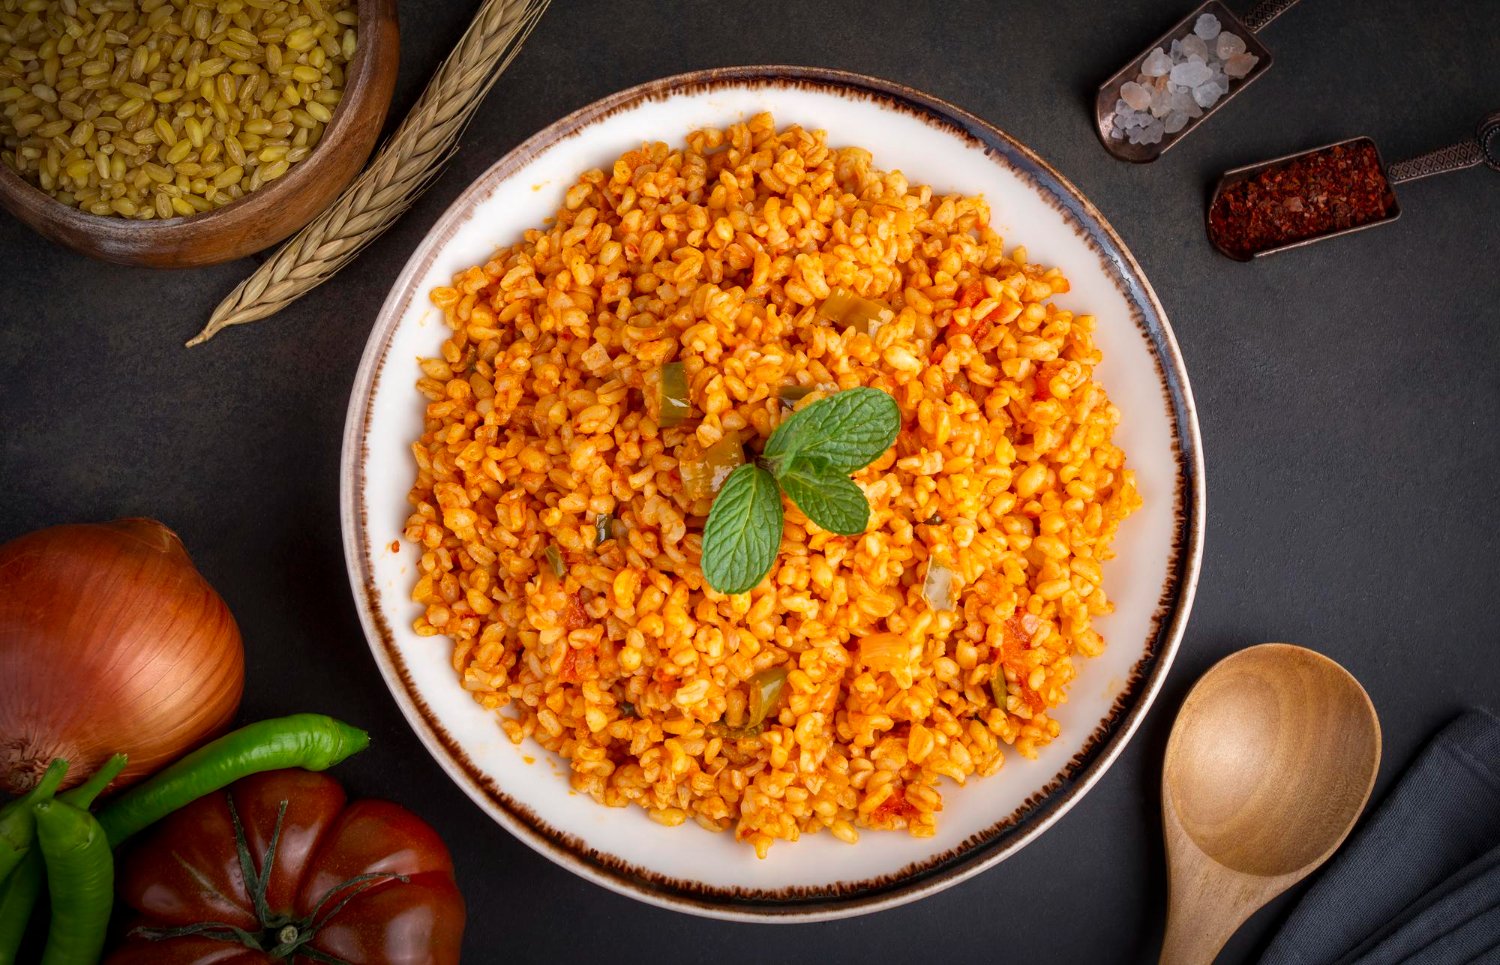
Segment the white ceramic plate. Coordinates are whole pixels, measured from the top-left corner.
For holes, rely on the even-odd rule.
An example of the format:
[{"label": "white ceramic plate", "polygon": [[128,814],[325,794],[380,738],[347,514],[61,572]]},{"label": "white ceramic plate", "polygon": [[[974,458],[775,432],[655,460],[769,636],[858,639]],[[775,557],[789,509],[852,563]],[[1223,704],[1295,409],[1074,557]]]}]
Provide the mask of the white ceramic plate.
[{"label": "white ceramic plate", "polygon": [[[397,279],[370,336],[351,398],[343,450],[342,514],[349,575],[371,649],[402,712],[451,778],[512,834],[569,869],[612,890],[667,907],[726,918],[792,920],[840,917],[884,908],[939,890],[996,864],[1050,826],[1098,780],[1135,730],[1158,690],[1180,639],[1195,589],[1202,545],[1204,481],[1196,418],[1186,373],[1164,313],[1134,259],[1096,210],[1061,176],[1009,136],[956,108],[899,85],[837,71],[759,66],[700,72],[629,89],[575,113],[526,141],[479,178],[438,221]],[[1096,373],[1124,414],[1116,438],[1134,469],[1146,505],[1123,524],[1105,578],[1117,611],[1097,623],[1109,644],[1103,657],[1083,661],[1068,702],[1055,712],[1063,733],[1032,762],[1012,753],[1001,774],[946,790],[936,838],[868,832],[852,847],[825,833],[775,845],[765,861],[727,834],[656,825],[638,808],[609,809],[569,790],[565,765],[532,743],[518,748],[458,684],[446,638],[420,638],[409,629],[421,610],[409,600],[417,552],[401,539],[414,472],[409,445],[421,433],[423,401],[415,391],[418,357],[436,355],[447,328],[426,294],[549,217],[577,175],[651,139],[679,143],[694,128],[723,125],[769,110],[777,122],[827,130],[832,143],[865,146],[882,169],[900,168],[913,183],[988,197],[997,229],[1011,242],[1026,244],[1031,260],[1059,266],[1073,283],[1061,305],[1098,316],[1097,340],[1106,358]]]}]

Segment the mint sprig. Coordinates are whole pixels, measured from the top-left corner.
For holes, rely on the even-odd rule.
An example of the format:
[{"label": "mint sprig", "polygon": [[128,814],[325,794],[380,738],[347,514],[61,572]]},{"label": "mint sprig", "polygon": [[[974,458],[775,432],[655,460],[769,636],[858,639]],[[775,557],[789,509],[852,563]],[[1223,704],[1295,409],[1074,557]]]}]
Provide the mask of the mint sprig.
[{"label": "mint sprig", "polygon": [[869,503],[861,490],[844,474],[811,460],[805,455],[791,461],[775,478],[781,488],[812,522],[826,530],[843,535],[855,535],[865,531],[870,513]]},{"label": "mint sprig", "polygon": [[732,471],[715,498],[703,535],[702,571],[709,584],[724,593],[741,593],[752,589],[769,571],[780,545],[783,528],[783,515],[776,480],[768,471],[753,463],[745,463]]},{"label": "mint sprig", "polygon": [[900,413],[895,400],[886,392],[866,387],[858,387],[830,395],[794,413],[779,425],[768,441],[761,458],[774,466],[785,466],[799,456],[822,462],[830,469],[848,474],[867,466],[891,447],[900,428]]},{"label": "mint sprig", "polygon": [[702,572],[709,585],[723,593],[745,593],[764,579],[774,562],[784,526],[780,497],[783,491],[816,526],[845,536],[864,532],[871,514],[867,498],[848,476],[875,461],[889,449],[901,427],[900,412],[895,400],[883,391],[862,387],[835,393],[796,412],[776,427],[758,460],[740,466],[731,473],[713,502],[702,539]]}]

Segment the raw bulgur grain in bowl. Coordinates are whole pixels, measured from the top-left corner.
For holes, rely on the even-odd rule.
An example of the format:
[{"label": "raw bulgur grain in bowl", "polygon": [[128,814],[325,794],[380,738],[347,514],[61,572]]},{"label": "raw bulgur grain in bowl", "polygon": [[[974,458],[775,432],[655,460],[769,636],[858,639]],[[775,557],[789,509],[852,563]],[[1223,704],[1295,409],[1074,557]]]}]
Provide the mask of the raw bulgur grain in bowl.
[{"label": "raw bulgur grain in bowl", "polygon": [[[451,331],[437,356],[420,361],[425,429],[412,448],[417,474],[404,536],[421,549],[411,597],[422,606],[415,633],[449,638],[459,681],[518,744],[529,736],[568,762],[571,787],[608,806],[640,805],[655,822],[731,832],[764,857],[773,842],[824,830],[851,844],[869,829],[933,836],[950,786],[997,774],[1010,756],[1031,757],[1060,733],[1051,711],[1065,701],[1080,662],[1105,648],[1093,619],[1110,611],[1105,566],[1118,525],[1141,504],[1125,454],[1111,440],[1122,415],[1092,374],[1101,360],[1092,317],[1057,307],[1069,280],[993,230],[986,200],[912,183],[866,151],[762,113],[728,127],[694,130],[682,144],[649,143],[577,178],[552,221],[429,293]],[[877,388],[895,397],[904,423],[893,450],[853,476],[872,507],[865,533],[842,537],[813,525],[789,502],[781,550],[769,575],[751,592],[726,596],[705,585],[699,565],[704,518],[713,497],[691,481],[716,443],[758,448],[790,409],[857,385]],[[681,362],[693,414],[676,426],[659,424],[662,367]],[[752,689],[769,673],[785,681],[765,722],[748,720]],[[847,328],[827,306],[853,295],[887,309]]]},{"label": "raw bulgur grain in bowl", "polygon": [[342,98],[346,67],[356,53],[358,13],[351,0],[0,0],[0,161],[62,203],[94,215],[149,220],[190,216],[232,203],[279,178],[314,151]]},{"label": "raw bulgur grain in bowl", "polygon": [[[1147,280],[1122,241],[1076,188],[1014,138],[959,108],[889,81],[820,68],[773,66],[716,69],[662,79],[613,94],[562,119],[522,142],[477,178],[435,222],[398,275],[374,325],[352,389],[342,452],[341,506],[345,553],[353,593],[374,661],[416,735],[453,782],[499,825],[542,856],[601,886],[639,900],[680,911],[734,920],[785,922],[833,919],[889,908],[940,891],[994,867],[1053,826],[1098,783],[1140,726],[1163,682],[1181,640],[1195,590],[1203,537],[1204,476],[1191,390],[1169,323]],[[769,113],[780,131],[796,126],[808,132],[827,130],[829,146],[868,150],[870,169],[906,173],[909,195],[930,184],[936,197],[979,198],[988,206],[987,224],[1002,238],[1001,257],[1016,262],[1016,246],[1025,246],[1027,265],[1056,266],[1070,287],[1043,300],[1057,311],[1094,316],[1092,340],[1102,359],[1090,364],[1088,379],[1122,413],[1108,443],[1122,450],[1143,501],[1120,522],[1111,544],[1118,557],[1102,565],[1111,613],[1090,614],[1090,628],[1108,643],[1096,656],[1072,655],[1072,679],[1065,684],[1066,700],[1045,710],[1053,736],[1030,742],[1031,759],[993,733],[1003,762],[999,773],[957,781],[944,775],[935,784],[943,805],[927,837],[896,830],[878,832],[858,816],[858,799],[850,806],[856,817],[844,818],[860,837],[853,847],[832,833],[801,833],[794,845],[768,834],[771,845],[764,860],[757,858],[754,837],[736,838],[733,827],[710,831],[691,818],[693,784],[677,785],[684,820],[672,827],[658,822],[642,806],[602,807],[589,792],[574,789],[572,760],[541,745],[546,733],[536,723],[532,736],[515,745],[498,721],[508,717],[524,728],[528,715],[540,722],[546,709],[560,723],[564,717],[540,699],[544,680],[561,674],[563,666],[521,666],[519,658],[504,667],[508,679],[487,694],[464,686],[465,659],[455,668],[458,599],[448,605],[450,624],[441,632],[419,635],[415,626],[428,615],[429,605],[411,600],[429,550],[406,536],[416,509],[410,500],[419,471],[413,462],[413,444],[441,423],[428,418],[427,406],[433,403],[413,390],[414,379],[443,378],[421,371],[422,360],[438,359],[462,371],[464,361],[443,356],[443,344],[457,334],[431,295],[474,269],[479,289],[496,285],[478,280],[490,263],[552,231],[583,171],[611,172],[620,156],[666,140],[670,153],[686,151],[689,133],[724,129]],[[706,367],[723,367],[726,357],[755,350],[761,341],[776,342],[810,357],[810,366],[791,375],[797,386],[776,392],[795,407],[838,405],[838,393],[821,400],[810,392],[859,388],[865,394],[883,392],[901,413],[911,410],[901,391],[930,391],[920,380],[897,379],[898,369],[884,360],[884,350],[899,342],[927,366],[915,328],[888,336],[877,328],[872,345],[880,347],[880,360],[859,355],[873,321],[883,327],[907,309],[904,284],[861,312],[865,331],[845,340],[849,306],[862,295],[825,272],[832,301],[814,296],[823,334],[812,333],[797,321],[800,311],[776,309],[783,327],[773,339],[757,328],[721,340],[716,359],[676,338],[677,357],[668,369],[667,387],[677,385],[673,367],[682,366],[682,384],[691,386],[694,408],[681,423],[679,441],[696,436],[701,424],[735,414],[704,412],[703,377],[689,356],[703,356]],[[849,576],[860,541],[875,536],[886,552],[866,561],[872,569],[900,564],[903,605],[918,615],[932,572],[921,559],[894,561],[894,541],[906,538],[905,526],[892,518],[922,499],[952,499],[953,464],[922,476],[899,465],[914,453],[899,451],[853,475],[874,507],[867,531],[845,542],[854,549],[829,567]],[[665,575],[690,606],[662,600],[663,629],[668,617],[716,627],[725,623],[723,602],[704,590],[693,558],[711,500],[691,512],[676,509],[686,534],[639,568]],[[604,520],[605,542],[599,547],[600,525],[587,505],[576,514],[582,553],[565,554],[563,541],[550,533],[571,528],[543,523],[550,536],[542,549],[543,573],[522,579],[523,584],[552,578],[553,557],[568,579],[583,581],[613,540],[624,537],[617,549],[623,560],[633,537],[625,518],[636,493],[628,490],[616,495],[616,518]],[[710,673],[710,689],[720,686],[725,713],[704,732],[720,742],[718,760],[765,751],[769,768],[769,744],[748,743],[748,737],[797,738],[796,726],[782,720],[801,681],[788,672],[775,699],[776,722],[768,728],[734,727],[726,720],[731,702],[746,703],[746,683],[737,681],[726,687]],[[826,657],[805,633],[790,632],[821,618],[821,603],[816,613],[785,610],[770,614],[784,632],[744,643],[755,648],[752,664],[769,652],[785,651],[785,658],[770,670],[751,673],[757,692],[769,693],[781,668],[805,674],[800,661]],[[776,557],[777,579],[805,572],[812,588],[811,560],[820,554],[826,563],[832,537],[811,532],[795,505],[788,499],[782,505],[787,538]],[[644,390],[627,388],[623,421],[640,429],[647,418],[659,427],[658,398],[649,391],[659,365],[631,362],[623,348],[606,341],[609,364],[637,368]],[[766,414],[737,436],[741,455],[753,458],[790,414],[782,400],[761,400]],[[768,822],[790,814],[785,802],[811,799],[810,782],[767,789],[774,805],[759,817]],[[796,585],[766,581],[729,607],[746,606],[741,625],[759,594],[771,592],[799,607]],[[661,706],[640,710],[609,686],[615,710],[634,722],[666,717]],[[820,766],[832,774],[835,753],[849,759],[854,734],[834,732]],[[534,685],[536,705],[513,699],[504,708],[492,706],[524,677]],[[955,566],[948,581],[966,615],[978,579],[963,581]],[[587,608],[606,605],[608,596],[580,593],[581,617],[599,625],[601,641],[610,620],[594,620]],[[935,684],[936,661],[914,664],[914,692]],[[927,527],[940,525],[931,513],[911,525],[912,546],[927,550]],[[703,668],[723,657],[706,654],[710,637],[695,633],[693,651]],[[873,479],[911,479],[910,493],[871,489]],[[570,375],[558,365],[558,379],[598,379],[576,383],[591,388],[606,381],[585,369]],[[992,710],[995,697],[963,686],[967,703]],[[542,440],[536,423],[514,417],[507,427]],[[455,535],[450,557],[458,562],[448,593],[467,569]],[[959,389],[979,406],[990,404],[990,393],[970,384]],[[680,736],[663,730],[661,754],[673,738],[684,755],[695,756]],[[800,764],[802,744],[784,746],[789,771]],[[588,727],[587,701],[562,711]],[[597,327],[609,338],[619,321],[589,322],[590,344]],[[541,631],[523,623],[524,612],[513,625],[531,636],[539,652]],[[640,530],[659,534],[670,529],[662,517],[655,523],[636,522]],[[941,601],[945,567],[940,565],[929,594]],[[662,590],[643,580],[633,606]],[[618,444],[596,460],[612,466],[623,459]],[[756,411],[748,396],[729,407],[743,416]],[[684,485],[698,485],[714,474],[694,473],[692,461]],[[884,638],[893,655],[900,655],[900,631],[881,629],[897,636]],[[505,555],[506,565],[529,566],[527,552]],[[668,253],[653,259],[653,274],[675,264]],[[668,507],[675,505],[674,491],[662,484],[655,491]],[[580,741],[576,732],[568,739],[590,755],[593,731]],[[558,453],[547,469],[574,470]],[[727,290],[744,281],[723,284],[704,277],[691,290],[710,283]],[[637,193],[638,208],[654,208],[658,201]],[[554,433],[578,435],[576,419]],[[859,644],[844,648],[852,664],[860,655]],[[519,337],[498,326],[497,343]],[[987,535],[1008,533],[973,528],[981,545]],[[690,246],[708,253],[714,246],[702,239]],[[575,705],[583,693],[582,681],[572,685]],[[885,757],[898,746],[888,741],[879,752]],[[583,199],[575,211],[601,206]],[[1014,272],[988,271],[1002,282]],[[856,628],[834,627],[852,640]],[[813,540],[823,540],[824,550],[808,550]],[[637,512],[645,511],[643,479]],[[670,297],[658,282],[653,297]],[[820,348],[806,341],[809,336],[825,339]],[[932,718],[953,708],[935,705]],[[873,763],[873,743],[861,756]],[[530,604],[539,611],[548,603],[540,598]],[[570,610],[560,614],[564,633]],[[927,486],[948,481],[948,490]],[[834,377],[824,382],[819,366]],[[782,225],[796,227],[783,212]],[[476,614],[472,626],[483,637]],[[907,653],[920,662],[929,655]],[[504,595],[491,595],[498,608]],[[847,688],[837,700],[849,702]],[[440,515],[431,521],[444,530]],[[609,438],[626,429],[616,425]],[[760,791],[752,779],[745,788]],[[586,352],[588,344],[567,351]],[[664,450],[663,461],[677,458]]]}]

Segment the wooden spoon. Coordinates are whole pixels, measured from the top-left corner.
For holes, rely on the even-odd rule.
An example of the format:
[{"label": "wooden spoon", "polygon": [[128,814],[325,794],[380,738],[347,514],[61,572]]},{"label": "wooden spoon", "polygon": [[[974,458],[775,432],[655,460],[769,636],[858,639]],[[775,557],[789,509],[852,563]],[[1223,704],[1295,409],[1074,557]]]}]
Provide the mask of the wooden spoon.
[{"label": "wooden spoon", "polygon": [[1311,650],[1283,643],[1268,643],[1233,654],[1212,667],[1191,690],[1179,714],[1167,746],[1162,799],[1170,888],[1168,922],[1161,960],[1164,965],[1207,965],[1248,916],[1322,864],[1344,840],[1361,813],[1374,785],[1382,741],[1376,711],[1361,685],[1337,663]]}]

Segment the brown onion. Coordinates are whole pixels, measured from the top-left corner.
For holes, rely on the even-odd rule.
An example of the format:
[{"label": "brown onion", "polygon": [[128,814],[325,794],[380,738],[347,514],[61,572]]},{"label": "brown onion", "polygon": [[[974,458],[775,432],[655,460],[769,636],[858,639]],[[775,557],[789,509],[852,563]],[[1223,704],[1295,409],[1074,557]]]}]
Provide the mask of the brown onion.
[{"label": "brown onion", "polygon": [[225,603],[197,571],[175,533],[154,520],[127,519],[105,524],[64,525],[30,533],[0,547],[0,790],[17,795],[34,784],[52,758],[70,761],[67,785],[80,783],[117,751],[129,755],[129,765],[113,785],[119,787],[148,775],[226,727],[237,710],[243,689],[244,655],[239,631]]}]

